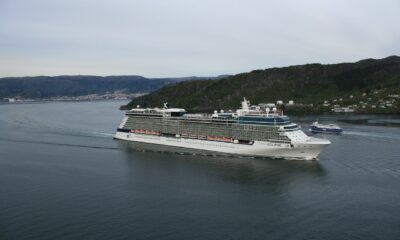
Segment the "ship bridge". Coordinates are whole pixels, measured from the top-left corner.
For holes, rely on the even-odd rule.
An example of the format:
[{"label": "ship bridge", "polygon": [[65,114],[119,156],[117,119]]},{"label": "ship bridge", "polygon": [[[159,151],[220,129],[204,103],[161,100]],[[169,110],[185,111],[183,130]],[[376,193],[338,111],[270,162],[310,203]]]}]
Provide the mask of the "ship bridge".
[{"label": "ship bridge", "polygon": [[282,116],[260,115],[253,115],[255,116],[250,115],[246,115],[244,116],[239,116],[238,118],[238,122],[242,124],[252,124],[271,125],[287,125],[291,124],[291,123],[290,119],[286,116]]}]

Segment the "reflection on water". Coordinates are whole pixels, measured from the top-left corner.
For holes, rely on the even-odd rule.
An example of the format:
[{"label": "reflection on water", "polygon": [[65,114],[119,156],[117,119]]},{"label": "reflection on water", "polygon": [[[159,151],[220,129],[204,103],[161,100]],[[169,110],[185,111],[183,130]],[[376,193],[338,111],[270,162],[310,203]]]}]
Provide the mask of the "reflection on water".
[{"label": "reflection on water", "polygon": [[[270,185],[276,188],[281,188],[285,189],[283,185],[290,183],[301,176],[312,177],[316,179],[324,177],[325,171],[318,161],[308,161],[256,158],[240,156],[226,156],[211,152],[207,153],[200,151],[194,151],[190,149],[175,148],[173,149],[163,146],[151,144],[121,141],[118,141],[121,148],[123,149],[129,166],[135,166],[136,164],[145,165],[150,168],[149,172],[155,171],[159,174],[168,174],[172,165],[175,169],[178,165],[181,171],[189,173],[195,172],[200,173],[208,177],[218,178],[228,182],[249,185],[267,186]],[[277,193],[281,190],[273,190]]]}]

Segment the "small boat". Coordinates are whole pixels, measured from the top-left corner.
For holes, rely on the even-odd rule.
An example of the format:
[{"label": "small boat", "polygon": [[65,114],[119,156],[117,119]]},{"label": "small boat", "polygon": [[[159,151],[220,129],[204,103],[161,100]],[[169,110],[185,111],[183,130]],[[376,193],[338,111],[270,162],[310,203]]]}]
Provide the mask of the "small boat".
[{"label": "small boat", "polygon": [[312,124],[310,129],[309,130],[313,133],[332,133],[339,134],[343,132],[343,129],[337,125],[335,124],[321,124],[317,121]]}]

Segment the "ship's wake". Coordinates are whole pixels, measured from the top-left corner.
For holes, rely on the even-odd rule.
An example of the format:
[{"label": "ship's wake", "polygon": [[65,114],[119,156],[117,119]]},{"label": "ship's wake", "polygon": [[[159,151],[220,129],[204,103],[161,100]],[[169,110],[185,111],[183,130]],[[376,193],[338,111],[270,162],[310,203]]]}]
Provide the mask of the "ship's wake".
[{"label": "ship's wake", "polygon": [[343,132],[343,135],[356,136],[371,138],[375,138],[390,140],[400,140],[400,134],[393,133],[373,132],[352,131],[351,131],[347,131]]},{"label": "ship's wake", "polygon": [[14,139],[0,138],[0,141],[10,142],[19,143],[39,144],[48,145],[62,146],[71,147],[90,148],[95,149],[99,149],[118,150],[122,148],[116,147],[99,146],[93,145],[74,144],[64,143],[54,142],[42,141],[38,141],[24,140]]}]

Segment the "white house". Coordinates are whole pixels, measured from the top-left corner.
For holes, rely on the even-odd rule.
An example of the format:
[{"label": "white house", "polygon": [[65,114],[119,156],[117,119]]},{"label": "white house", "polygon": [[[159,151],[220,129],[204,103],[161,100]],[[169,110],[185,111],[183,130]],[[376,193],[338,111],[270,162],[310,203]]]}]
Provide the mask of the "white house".
[{"label": "white house", "polygon": [[5,98],[4,100],[9,102],[12,103],[16,102],[16,99],[14,98]]}]

